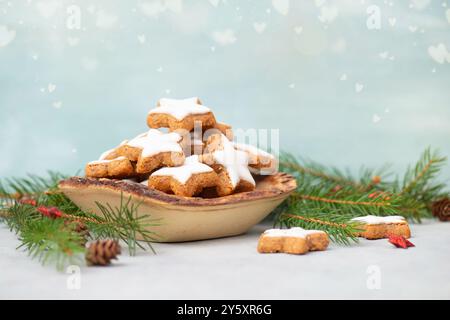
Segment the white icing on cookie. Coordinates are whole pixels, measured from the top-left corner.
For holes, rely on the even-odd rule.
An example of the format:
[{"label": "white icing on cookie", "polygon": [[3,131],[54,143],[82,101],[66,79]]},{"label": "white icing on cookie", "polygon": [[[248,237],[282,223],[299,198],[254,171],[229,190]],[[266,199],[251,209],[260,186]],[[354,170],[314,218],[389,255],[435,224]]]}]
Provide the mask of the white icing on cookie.
[{"label": "white icing on cookie", "polygon": [[[111,149],[106,151],[101,154],[98,160],[89,162],[88,164],[93,164],[108,163],[115,160],[122,160],[126,159],[126,158],[122,156],[118,156],[117,158],[110,159],[106,159],[111,153],[115,152],[116,149]],[[120,146],[128,142],[128,140],[124,140],[118,145]]]},{"label": "white icing on cookie", "polygon": [[269,159],[274,159],[274,156],[271,154],[263,150],[251,145],[241,143],[233,142],[234,147],[239,150],[248,152],[249,153],[262,157],[271,158]]},{"label": "white icing on cookie", "polygon": [[200,99],[197,97],[190,97],[192,98],[181,99],[161,98],[158,102],[158,106],[166,106],[184,104],[197,104],[201,105]]},{"label": "white icing on cookie", "polygon": [[127,178],[125,179],[121,179],[122,182],[133,183],[138,183],[138,180],[135,178]]},{"label": "white icing on cookie", "polygon": [[111,149],[106,151],[100,155],[99,160],[105,160],[105,158],[113,152],[115,151],[115,149]]},{"label": "white icing on cookie", "polygon": [[164,133],[155,129],[151,129],[147,132],[139,135],[126,143],[129,146],[138,148],[142,149],[141,157],[149,157],[157,154],[163,152],[182,152],[182,148],[179,144],[182,138],[178,133],[174,132],[168,133]]},{"label": "white icing on cookie", "polygon": [[203,139],[202,141],[201,137],[198,137],[194,132],[190,132],[191,145],[203,145]]},{"label": "white icing on cookie", "polygon": [[227,139],[225,135],[221,134],[221,143],[224,149],[215,151],[212,154],[216,162],[224,167],[227,172],[231,182],[234,189],[242,179],[254,185],[256,184],[248,168],[248,156],[246,152],[242,151],[236,150],[231,142]]},{"label": "white icing on cookie", "polygon": [[113,161],[124,160],[128,159],[127,158],[123,156],[120,156],[114,159],[109,160],[103,159],[101,159],[89,162],[88,164],[94,164],[109,163]]},{"label": "white icing on cookie", "polygon": [[199,162],[197,155],[193,155],[185,159],[185,163],[181,166],[177,167],[166,167],[158,170],[151,174],[151,176],[170,176],[178,181],[183,184],[185,184],[193,174],[207,173],[213,171],[213,169],[205,164]]},{"label": "white icing on cookie", "polygon": [[298,227],[292,227],[294,228],[286,229],[272,229],[266,230],[263,234],[264,236],[273,237],[293,237],[306,238],[308,235],[312,234],[321,233],[325,233],[324,231],[316,230],[306,230],[302,228]]},{"label": "white icing on cookie", "polygon": [[399,224],[405,224],[406,222],[404,217],[400,216],[385,216],[385,217],[370,215],[366,215],[368,216],[364,216],[351,219],[353,221],[361,222],[365,224],[375,225],[378,224],[394,224],[392,223]]},{"label": "white icing on cookie", "polygon": [[178,100],[174,99],[163,98],[159,100],[159,106],[149,111],[149,114],[167,114],[172,116],[178,120],[183,120],[186,116],[196,114],[203,114],[207,113],[211,111],[208,107],[201,105],[197,96],[192,98]]}]

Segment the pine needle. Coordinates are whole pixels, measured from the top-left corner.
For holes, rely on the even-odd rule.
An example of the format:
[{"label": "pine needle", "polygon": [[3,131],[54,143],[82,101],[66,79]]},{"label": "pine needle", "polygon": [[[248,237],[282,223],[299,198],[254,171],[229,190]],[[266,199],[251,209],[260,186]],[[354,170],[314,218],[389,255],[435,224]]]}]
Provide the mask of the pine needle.
[{"label": "pine needle", "polygon": [[315,228],[326,231],[334,242],[346,244],[355,239],[354,234],[355,225],[348,222],[354,217],[368,215],[384,216],[389,215],[401,215],[413,221],[420,222],[422,218],[431,216],[430,208],[432,201],[447,196],[448,192],[446,185],[436,181],[441,169],[447,158],[439,156],[438,152],[427,148],[423,153],[417,163],[406,171],[403,180],[396,179],[390,180],[389,166],[385,165],[379,169],[362,168],[358,177],[353,176],[348,170],[341,170],[324,166],[316,162],[299,158],[287,153],[283,154],[280,161],[281,169],[294,175],[297,179],[298,188],[288,199],[286,203],[276,210],[276,224],[288,226],[297,226],[309,229]]},{"label": "pine needle", "polygon": [[[126,199],[122,193],[120,206],[117,208],[107,204],[96,203],[103,215],[97,215],[82,210],[57,189],[58,182],[65,177],[59,173],[49,172],[48,178],[31,175],[24,178],[13,178],[0,181],[0,219],[13,231],[17,234],[21,243],[20,248],[26,249],[30,256],[45,264],[52,262],[60,269],[65,265],[79,259],[80,254],[86,252],[80,235],[66,225],[65,221],[81,221],[88,227],[90,240],[96,240],[104,238],[110,238],[124,241],[128,246],[130,255],[134,255],[138,247],[144,250],[148,248],[155,254],[151,242],[158,238],[158,234],[148,229],[160,225],[160,224],[148,214],[144,215],[137,215],[139,205],[131,201],[131,197]],[[21,202],[22,197],[31,197],[36,200],[38,206],[57,207],[62,213],[60,218],[54,219],[42,216],[35,206]]]}]

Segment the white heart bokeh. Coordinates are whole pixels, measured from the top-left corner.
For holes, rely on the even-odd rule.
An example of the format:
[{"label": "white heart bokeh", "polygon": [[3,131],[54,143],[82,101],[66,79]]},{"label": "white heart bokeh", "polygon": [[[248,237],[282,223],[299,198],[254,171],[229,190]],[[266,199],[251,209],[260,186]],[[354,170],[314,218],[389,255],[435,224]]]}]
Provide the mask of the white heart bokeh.
[{"label": "white heart bokeh", "polygon": [[359,93],[363,90],[364,86],[362,83],[355,83],[355,92],[358,93]]},{"label": "white heart bokeh", "polygon": [[77,46],[79,43],[80,39],[76,37],[68,37],[67,40],[67,44],[68,42],[69,46]]},{"label": "white heart bokeh", "polygon": [[256,32],[259,33],[263,33],[266,28],[266,23],[262,22],[261,23],[257,22],[256,21],[253,25]]},{"label": "white heart bokeh", "polygon": [[96,25],[98,27],[102,29],[109,29],[113,28],[118,20],[118,17],[115,15],[107,12],[103,10],[99,10],[97,14]]},{"label": "white heart bokeh", "polygon": [[232,29],[224,29],[226,30],[217,31],[213,32],[212,35],[213,40],[218,44],[222,46],[230,45],[236,42],[237,39]]},{"label": "white heart bokeh", "polygon": [[55,91],[56,87],[56,85],[52,83],[49,83],[47,88],[49,93],[51,93]]},{"label": "white heart bokeh", "polygon": [[16,35],[16,31],[8,28],[7,26],[0,25],[0,47],[5,47],[8,45],[15,39]]},{"label": "white heart bokeh", "polygon": [[321,22],[323,23],[327,23],[327,24],[331,23],[337,18],[339,11],[337,7],[333,6],[322,6],[320,9],[320,13],[318,17]]},{"label": "white heart bokeh", "polygon": [[61,4],[61,3],[55,0],[48,0],[46,1],[40,1],[36,3],[36,7],[39,14],[43,17],[47,19],[53,17],[58,9],[60,8]]},{"label": "white heart bokeh", "polygon": [[381,119],[381,117],[377,114],[373,114],[372,118],[372,122],[374,123],[378,123]]},{"label": "white heart bokeh", "polygon": [[145,34],[141,34],[137,36],[137,38],[139,42],[139,43],[144,44],[146,42],[146,38]]},{"label": "white heart bokeh", "polygon": [[443,43],[440,43],[435,46],[429,46],[428,48],[428,52],[432,59],[437,62],[437,63],[442,64],[446,62],[450,63],[450,51],[449,53],[446,47]]},{"label": "white heart bokeh", "polygon": [[298,26],[294,27],[294,32],[297,34],[301,34],[303,30],[303,27],[301,26]]},{"label": "white heart bokeh", "polygon": [[283,15],[287,15],[289,11],[290,7],[290,0],[272,0],[272,4],[275,10],[281,14]]}]

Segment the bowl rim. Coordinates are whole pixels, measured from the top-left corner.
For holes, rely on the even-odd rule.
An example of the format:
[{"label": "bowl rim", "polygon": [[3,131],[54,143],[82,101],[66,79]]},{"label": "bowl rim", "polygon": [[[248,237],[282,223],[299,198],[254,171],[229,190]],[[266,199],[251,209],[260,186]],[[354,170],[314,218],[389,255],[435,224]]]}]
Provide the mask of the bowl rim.
[{"label": "bowl rim", "polygon": [[88,189],[106,190],[112,192],[116,192],[125,193],[143,198],[145,200],[167,204],[195,207],[210,206],[216,206],[240,203],[265,199],[276,198],[287,195],[295,190],[297,186],[296,180],[293,176],[283,172],[279,172],[275,174],[267,176],[261,176],[256,179],[257,183],[265,180],[271,183],[273,187],[266,189],[257,189],[247,192],[243,192],[216,198],[185,197],[168,194],[158,190],[151,189],[140,183],[130,181],[102,178],[98,179],[75,176],[63,180],[59,182],[58,187],[62,192],[77,189]]}]

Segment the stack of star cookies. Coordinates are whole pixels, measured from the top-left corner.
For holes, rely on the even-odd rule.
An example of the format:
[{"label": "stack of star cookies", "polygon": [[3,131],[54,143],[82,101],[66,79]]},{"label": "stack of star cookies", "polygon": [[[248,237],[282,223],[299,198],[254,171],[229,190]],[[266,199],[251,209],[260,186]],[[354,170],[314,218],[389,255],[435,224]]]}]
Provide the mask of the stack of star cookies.
[{"label": "stack of star cookies", "polygon": [[171,194],[188,197],[197,196],[224,196],[239,192],[254,190],[255,184],[254,175],[266,174],[272,174],[276,172],[277,164],[275,157],[269,153],[250,145],[233,142],[233,132],[231,126],[217,121],[211,109],[203,105],[198,98],[191,98],[179,100],[163,98],[158,101],[157,106],[148,113],[147,124],[151,129],[129,140],[125,140],[116,147],[103,153],[98,160],[89,162],[85,169],[87,177],[95,178],[126,179],[142,183],[151,188]]}]

